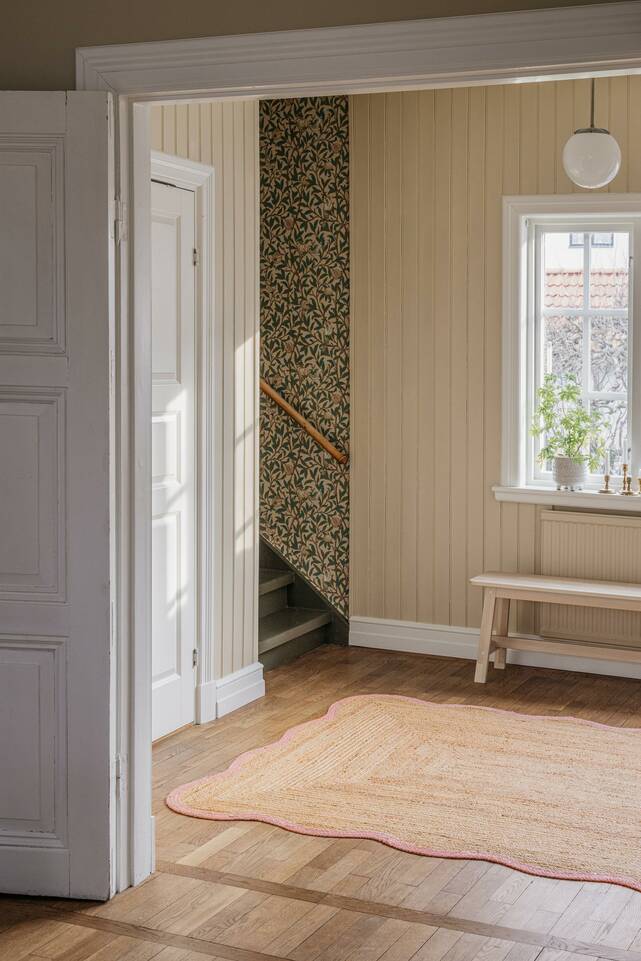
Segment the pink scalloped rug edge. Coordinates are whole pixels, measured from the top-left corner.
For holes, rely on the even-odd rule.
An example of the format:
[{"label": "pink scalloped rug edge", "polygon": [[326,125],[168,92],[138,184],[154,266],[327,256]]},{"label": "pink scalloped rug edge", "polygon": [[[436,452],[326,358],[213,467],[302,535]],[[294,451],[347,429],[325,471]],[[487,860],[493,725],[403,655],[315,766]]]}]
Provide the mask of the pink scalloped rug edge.
[{"label": "pink scalloped rug edge", "polygon": [[[567,722],[616,731],[614,726],[571,716],[534,715],[480,705],[443,703],[429,701],[404,695],[382,694],[352,695],[332,703],[324,715],[291,727],[277,741],[243,752],[225,770],[186,783],[173,790],[165,799],[167,807],[179,814],[200,819],[222,821],[246,821],[266,823],[301,835],[376,841],[398,850],[422,856],[456,860],[477,860],[501,865],[532,876],[573,881],[612,884],[641,892],[641,882],[628,877],[580,872],[557,872],[488,852],[457,850],[441,850],[408,844],[393,836],[378,832],[314,829],[280,818],[257,812],[243,812],[239,814],[217,813],[191,807],[182,803],[180,799],[183,793],[204,782],[214,782],[230,775],[257,754],[272,751],[292,739],[299,730],[319,725],[333,718],[341,706],[353,700],[366,698],[403,700],[427,706],[433,705],[442,708],[481,710],[521,718],[542,719],[560,723]],[[626,732],[635,731],[641,734],[641,728],[625,728]]]}]

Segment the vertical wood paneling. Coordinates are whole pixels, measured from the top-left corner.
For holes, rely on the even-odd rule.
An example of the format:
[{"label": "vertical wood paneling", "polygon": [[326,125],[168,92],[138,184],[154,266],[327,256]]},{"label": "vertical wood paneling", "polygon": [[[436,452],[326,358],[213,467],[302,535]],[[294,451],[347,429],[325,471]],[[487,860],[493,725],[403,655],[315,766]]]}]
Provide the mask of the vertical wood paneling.
[{"label": "vertical wood paneling", "polygon": [[[370,510],[368,521],[371,525],[369,562],[370,566],[370,582],[368,586],[371,616],[383,617],[386,609],[384,598],[385,560],[385,505],[387,466],[385,424],[386,377],[386,310],[385,287],[386,243],[385,218],[385,187],[386,153],[384,147],[386,137],[385,116],[385,95],[369,99],[371,139],[370,153],[371,176],[370,185],[370,233],[362,242],[370,246],[371,280],[370,314],[364,321],[370,325],[371,365],[370,393],[368,409],[371,413]],[[356,430],[361,431],[359,420],[354,420]],[[357,178],[357,174],[350,178],[353,183]],[[360,363],[355,357],[355,367]],[[359,554],[355,564],[360,564]]]},{"label": "vertical wood paneling", "polygon": [[[350,580],[352,595],[364,598],[369,610],[369,588],[371,573],[370,527],[369,516],[371,497],[370,480],[371,476],[372,428],[371,419],[356,428],[353,417],[350,424],[350,459],[364,486],[359,497],[350,499],[350,530],[358,529],[362,534],[357,558],[354,552],[354,542],[350,537]],[[352,405],[359,410],[368,410],[370,405],[371,379],[372,375],[370,357],[371,326],[369,322],[371,307],[370,243],[360,245],[357,252],[350,246],[350,275],[355,269],[364,282],[358,299],[353,296],[353,288],[350,289],[350,310],[352,321],[350,342],[351,390]],[[350,152],[353,164],[360,172],[359,180],[353,180],[350,186],[350,221],[359,223],[365,237],[371,237],[370,219],[371,173],[369,161],[370,126],[370,102],[368,97],[350,98]],[[355,356],[359,356],[359,364],[355,363]]]},{"label": "vertical wood paneling", "polygon": [[[176,105],[169,105],[162,107],[152,107],[152,118],[154,114],[160,114],[162,119],[161,125],[162,135],[162,142],[157,144],[152,140],[152,146],[169,154],[176,155],[177,151],[176,146]],[[153,120],[152,122],[152,131],[153,129]]]},{"label": "vertical wood paneling", "polygon": [[[505,119],[503,130],[502,195],[512,195],[522,193],[521,183],[522,101],[523,86],[511,85],[504,88],[504,99]],[[501,540],[500,565],[502,570],[513,572],[518,569],[518,504],[501,503],[500,508],[500,536]],[[500,321],[499,319],[498,336],[494,349],[500,357],[501,350]],[[499,266],[497,295],[502,293],[502,272]],[[499,265],[501,261],[501,248],[500,242],[494,253]],[[500,414],[494,428],[500,436]],[[500,459],[497,470],[500,476]],[[502,199],[498,197],[499,207]]]},{"label": "vertical wood paneling", "polygon": [[[551,148],[552,132],[555,128],[555,110],[547,95],[548,84],[530,84],[521,88],[519,123],[520,131],[519,158],[519,177],[518,194],[543,194],[548,168],[555,154]],[[519,504],[511,519],[516,522],[516,530],[509,528],[509,545],[510,563],[521,573],[532,571],[535,566],[535,528],[536,506]],[[523,631],[531,630],[532,605],[520,603],[512,606],[514,627]],[[555,185],[548,180],[547,187],[552,192]]]},{"label": "vertical wood paneling", "polygon": [[202,153],[200,139],[200,125],[201,105],[197,103],[189,103],[188,108],[188,158],[196,161],[200,161],[202,157]]},{"label": "vertical wood paneling", "polygon": [[[574,189],[561,167],[561,150],[572,130],[589,122],[589,80],[357,96],[351,102],[352,266],[352,445],[351,614],[432,623],[478,626],[481,595],[469,587],[468,578],[483,568],[528,571],[539,567],[540,510],[529,505],[497,504],[490,488],[500,481],[502,253],[501,200],[507,194],[567,193]],[[622,169],[610,188],[615,191],[641,191],[641,77],[600,78],[597,82],[596,123],[611,126],[625,155]],[[531,612],[525,604],[519,609],[518,626],[529,631],[535,627]]]},{"label": "vertical wood paneling", "polygon": [[401,407],[402,377],[402,347],[404,335],[404,314],[401,299],[400,273],[401,257],[401,218],[403,207],[400,164],[401,146],[401,103],[404,98],[402,94],[387,94],[385,98],[386,124],[385,155],[385,225],[386,247],[385,274],[385,331],[386,365],[384,422],[386,455],[385,512],[385,569],[384,592],[385,609],[391,611],[392,618],[400,618],[401,550],[401,496],[402,412]]},{"label": "vertical wood paneling", "polygon": [[554,162],[555,166],[555,193],[570,193],[573,189],[573,185],[565,172],[562,162],[562,152],[569,135],[574,129],[574,84],[566,82],[555,82],[555,103],[556,109]]},{"label": "vertical wood paneling", "polygon": [[429,366],[433,387],[435,453],[436,457],[435,486],[435,520],[433,544],[436,562],[434,566],[434,615],[436,623],[450,624],[451,585],[450,578],[450,548],[451,544],[450,519],[452,503],[451,486],[451,421],[450,398],[451,368],[451,188],[452,166],[451,144],[452,124],[452,91],[446,90],[436,92],[435,144],[436,190],[433,213],[429,212],[434,221],[434,277],[435,321],[434,356]]},{"label": "vertical wood paneling", "polygon": [[538,154],[538,172],[537,193],[550,194],[555,193],[556,167],[556,150],[555,146],[557,133],[556,114],[556,85],[552,83],[544,83],[539,86],[538,93],[538,124],[537,128]]},{"label": "vertical wood paneling", "polygon": [[466,622],[468,505],[466,494],[466,464],[468,409],[467,396],[468,372],[467,299],[469,258],[468,247],[468,198],[467,191],[469,162],[468,123],[469,88],[458,88],[452,92],[452,150],[450,296],[451,311],[450,332],[450,488],[453,508],[450,513],[450,621],[457,624]]},{"label": "vertical wood paneling", "polygon": [[242,252],[244,267],[244,294],[245,400],[248,422],[253,426],[251,431],[244,430],[245,456],[245,517],[250,521],[244,525],[246,567],[245,582],[249,602],[245,604],[244,649],[241,667],[256,660],[258,628],[259,552],[255,550],[259,535],[258,435],[259,431],[259,335],[260,314],[259,293],[259,153],[258,104],[249,110],[244,102],[239,112],[243,130],[243,214],[244,232]]},{"label": "vertical wood paneling", "polygon": [[629,99],[629,87],[628,78],[623,77],[613,77],[601,82],[603,86],[607,86],[609,113],[609,118],[606,122],[597,114],[595,118],[595,123],[605,126],[607,121],[607,126],[618,141],[622,155],[621,169],[609,188],[615,192],[626,192],[630,189],[628,171],[629,164],[628,131]]},{"label": "vertical wood paneling", "polygon": [[[498,346],[501,341],[501,259],[495,252],[501,250],[502,222],[501,200],[503,168],[502,164],[505,108],[505,87],[493,86],[486,90],[486,112],[485,116],[486,154],[484,189],[485,243],[484,297],[479,306],[484,312],[485,319],[483,395],[484,399],[484,473],[478,478],[483,490],[484,537],[482,546],[484,570],[498,570],[501,564],[501,506],[494,497],[491,487],[500,481],[501,438],[496,426],[501,421],[501,355]],[[478,614],[482,600],[481,591],[476,590],[476,616],[473,623],[481,623]]]},{"label": "vertical wood paneling", "polygon": [[486,97],[487,91],[482,87],[470,89],[468,145],[471,161],[468,172],[467,197],[468,246],[467,303],[467,433],[465,475],[466,486],[464,494],[467,506],[465,587],[466,591],[465,623],[480,620],[481,600],[480,592],[471,588],[468,577],[483,567],[484,519],[484,493],[483,480],[485,468],[484,429],[484,376],[486,315],[483,310],[485,273],[485,201]]},{"label": "vertical wood paneling", "polygon": [[641,76],[630,76],[628,80],[629,95],[628,100],[628,116],[627,121],[628,143],[627,159],[628,169],[628,188],[630,192],[641,192],[641,110],[638,105],[641,101]]},{"label": "vertical wood paneling", "polygon": [[435,91],[423,91],[419,95],[418,138],[416,162],[418,167],[417,213],[419,228],[417,254],[418,292],[418,333],[417,354],[418,378],[417,491],[417,543],[416,547],[417,569],[416,580],[417,602],[417,620],[429,623],[434,622],[434,504],[436,484],[434,442],[435,419],[433,378],[427,375],[425,359],[434,357],[435,319],[434,283],[435,269],[434,245],[435,227],[433,218],[424,216],[424,211],[435,209],[435,159],[433,146],[435,133]]},{"label": "vertical wood paneling", "polygon": [[188,128],[189,106],[188,104],[181,103],[175,106],[176,116],[176,155],[184,157],[189,159],[188,138]]},{"label": "vertical wood paneling", "polygon": [[222,640],[214,655],[211,677],[221,677],[257,661],[257,550],[257,426],[258,240],[258,102],[205,102],[152,107],[152,148],[214,166],[215,174],[214,312],[217,319],[214,346],[215,377],[222,385],[214,430],[221,437],[224,455],[218,468],[224,503],[234,506],[220,518],[224,557],[233,557],[233,564],[224,564],[222,598],[217,633]]},{"label": "vertical wood paneling", "polygon": [[411,93],[401,98],[401,182],[402,202],[400,232],[400,249],[402,328],[400,368],[401,422],[400,443],[401,485],[400,592],[399,612],[403,610],[406,619],[417,621],[417,535],[418,447],[418,379],[419,375],[418,352],[418,147],[419,128],[418,115],[419,93]]}]

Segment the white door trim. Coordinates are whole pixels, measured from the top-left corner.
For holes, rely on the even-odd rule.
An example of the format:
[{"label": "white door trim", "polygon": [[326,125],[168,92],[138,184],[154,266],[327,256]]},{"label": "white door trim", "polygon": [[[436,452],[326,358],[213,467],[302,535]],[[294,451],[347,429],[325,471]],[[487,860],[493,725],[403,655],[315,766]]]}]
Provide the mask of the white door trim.
[{"label": "white door trim", "polygon": [[216,421],[215,371],[220,351],[216,339],[221,333],[214,314],[213,279],[213,259],[215,212],[214,167],[157,151],[151,151],[151,176],[173,186],[194,191],[195,201],[197,262],[196,267],[196,469],[196,548],[197,558],[195,599],[197,614],[197,647],[199,654],[196,675],[196,695],[195,722],[202,725],[216,717],[215,708],[203,694],[213,680],[214,651],[221,640],[216,636],[217,622],[214,616],[223,590],[220,573],[222,569],[220,522],[222,511],[221,473],[218,452],[220,441],[215,435]]},{"label": "white door trim", "polygon": [[288,31],[210,38],[79,48],[76,62],[78,87],[85,89],[107,88],[117,93],[156,98],[216,93],[228,97],[266,96],[275,97],[338,93],[357,93],[417,87],[485,84],[520,79],[542,80],[562,76],[577,76],[588,71],[627,72],[641,68],[641,9],[636,1],[572,7]]},{"label": "white door trim", "polygon": [[[116,851],[116,891],[143,881],[154,869],[154,820],[151,814],[151,267],[150,263],[151,191],[150,105],[121,95],[118,102],[117,151],[118,198],[115,217],[122,220],[116,231],[120,241],[117,257],[118,337],[114,361],[118,405],[115,422],[116,583],[115,600],[117,690],[112,708],[116,716],[115,755],[119,760]],[[223,538],[216,535],[212,560],[212,612],[209,653],[216,649],[216,634],[226,628],[221,612],[229,611],[245,636],[245,653],[253,651],[252,664],[259,672],[257,635],[258,513],[258,344],[257,331],[258,277],[256,273],[253,296],[254,303],[246,323],[244,349],[236,351],[233,332],[215,316],[211,347],[213,354],[210,443],[219,501],[214,496],[212,527],[228,534],[231,526],[236,555],[222,564]],[[204,669],[198,695],[200,715],[203,720],[217,715],[219,685],[213,657]],[[243,689],[248,700],[265,692],[256,683]],[[210,290],[215,305],[218,300],[211,275]],[[257,259],[258,231],[252,258]],[[247,556],[246,563],[237,563],[243,551]]]},{"label": "white door trim", "polygon": [[[218,99],[340,94],[399,89],[516,82],[605,74],[641,72],[641,5],[637,1],[465,17],[167,42],[82,48],[77,51],[77,88],[110,90],[119,95],[116,130],[119,150],[117,180],[121,204],[115,215],[124,222],[118,259],[118,335],[115,364],[119,402],[116,414],[117,609],[118,690],[112,711],[117,714],[117,748],[131,777],[119,779],[117,889],[142,881],[153,868],[153,820],[151,816],[151,791],[150,496],[150,298],[145,279],[149,280],[150,161],[149,102],[203,97]],[[254,345],[255,379],[253,405],[246,404],[244,418],[256,417],[258,402],[258,341]]]}]

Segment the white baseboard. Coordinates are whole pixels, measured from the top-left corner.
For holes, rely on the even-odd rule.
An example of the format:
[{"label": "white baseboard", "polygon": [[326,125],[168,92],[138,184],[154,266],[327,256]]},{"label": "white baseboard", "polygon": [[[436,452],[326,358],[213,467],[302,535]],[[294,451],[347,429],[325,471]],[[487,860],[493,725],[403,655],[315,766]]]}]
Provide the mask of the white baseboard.
[{"label": "white baseboard", "polygon": [[196,724],[204,724],[216,719],[217,693],[217,680],[212,680],[196,686]]},{"label": "white baseboard", "polygon": [[263,677],[263,666],[260,662],[256,662],[213,682],[215,686],[216,712],[216,717],[222,717],[255,700],[265,695],[265,685]]},{"label": "white baseboard", "polygon": [[[428,654],[432,655],[475,660],[477,655],[478,629],[353,616],[350,620],[349,645],[393,651]],[[509,663],[631,678],[641,678],[641,664],[565,655],[518,651],[509,651],[507,659]]]}]

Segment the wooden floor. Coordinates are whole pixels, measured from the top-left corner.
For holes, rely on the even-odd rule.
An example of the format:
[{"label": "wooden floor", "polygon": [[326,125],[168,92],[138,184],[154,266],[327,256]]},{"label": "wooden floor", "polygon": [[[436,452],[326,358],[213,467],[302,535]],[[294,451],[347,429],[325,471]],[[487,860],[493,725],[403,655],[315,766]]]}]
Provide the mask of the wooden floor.
[{"label": "wooden floor", "polygon": [[267,825],[194,820],[168,811],[162,800],[172,787],[227,766],[238,753],[277,739],[289,726],[322,714],[334,700],[350,694],[370,692],[401,693],[441,701],[483,704],[529,713],[574,715],[616,725],[641,727],[641,683],[637,681],[517,667],[491,673],[487,686],[474,685],[472,662],[327,646],[267,675],[267,697],[209,726],[182,731],[155,747],[154,788],[158,846],[157,873],[144,884],[102,904],[9,898],[0,901],[0,959],[44,959],[108,961],[197,961],[203,957],[244,961],[474,961],[571,961],[575,956],[623,961],[641,961],[641,894],[616,886],[535,878],[486,862],[434,859],[402,853],[372,841],[338,840],[299,836]]}]

